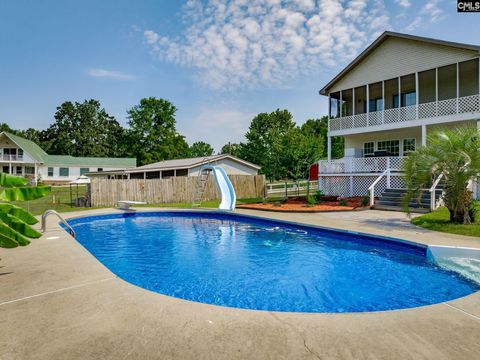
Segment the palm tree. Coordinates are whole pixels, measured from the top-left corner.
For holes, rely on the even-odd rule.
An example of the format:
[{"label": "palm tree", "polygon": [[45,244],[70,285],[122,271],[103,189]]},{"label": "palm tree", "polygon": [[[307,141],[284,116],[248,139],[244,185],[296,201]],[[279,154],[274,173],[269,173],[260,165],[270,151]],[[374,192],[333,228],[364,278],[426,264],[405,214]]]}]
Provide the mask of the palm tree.
[{"label": "palm tree", "polygon": [[469,182],[480,179],[480,131],[475,127],[470,126],[441,130],[433,133],[427,140],[428,146],[424,146],[409,154],[404,167],[406,184],[408,191],[403,203],[408,208],[408,203],[412,198],[421,196],[421,190],[431,185],[434,179],[443,173],[443,201],[450,214],[450,221],[471,224],[474,220],[473,195],[469,188]]}]

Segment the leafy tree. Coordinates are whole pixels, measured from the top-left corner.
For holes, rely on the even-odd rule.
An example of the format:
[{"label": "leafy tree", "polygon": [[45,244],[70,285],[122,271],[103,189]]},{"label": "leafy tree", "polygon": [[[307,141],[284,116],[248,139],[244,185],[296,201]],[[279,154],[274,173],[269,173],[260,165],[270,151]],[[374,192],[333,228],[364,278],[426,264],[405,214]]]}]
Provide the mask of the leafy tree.
[{"label": "leafy tree", "polygon": [[175,106],[167,100],[152,97],[141,99],[139,104],[128,110],[129,138],[128,144],[131,154],[137,156],[137,162],[140,165],[161,161],[167,159],[173,159],[188,156],[189,152],[189,148],[183,136],[177,133],[176,126],[175,114],[177,110]]},{"label": "leafy tree", "polygon": [[323,142],[321,137],[310,131],[306,131],[302,128],[297,127],[291,130],[285,138],[284,155],[283,159],[285,168],[287,172],[287,177],[291,179],[303,179],[308,178],[308,176],[310,165],[316,162],[322,157],[323,149]]},{"label": "leafy tree", "polygon": [[428,138],[428,146],[422,147],[409,154],[405,164],[405,179],[408,190],[407,196],[404,200],[404,206],[408,208],[408,203],[412,198],[421,196],[421,190],[429,187],[434,179],[443,174],[444,203],[450,214],[450,221],[470,224],[474,221],[473,198],[472,193],[468,187],[469,181],[480,179],[480,133],[476,127],[463,128],[442,130],[434,133]]},{"label": "leafy tree", "polygon": [[9,248],[20,246],[24,246],[30,244],[28,238],[37,238],[42,235],[30,226],[39,222],[36,218],[27,211],[10,203],[12,201],[24,201],[38,199],[50,193],[51,187],[41,186],[32,187],[27,185],[27,179],[10,175],[0,172],[0,247]]},{"label": "leafy tree", "polygon": [[288,110],[282,110],[278,109],[271,113],[261,113],[253,118],[246,136],[247,142],[244,148],[243,155],[245,159],[262,167],[262,172],[270,179],[279,179],[287,177],[287,172],[282,164],[285,153],[286,136],[296,127],[291,114]]},{"label": "leafy tree", "polygon": [[123,155],[124,150],[122,147],[124,143],[125,131],[116,120],[105,111],[97,100],[85,100],[83,103],[66,101],[59,106],[55,114],[55,123],[42,133],[41,139],[44,150],[51,154],[63,155],[101,157],[115,157]]},{"label": "leafy tree", "polygon": [[221,154],[229,154],[233,156],[241,158],[244,145],[245,144],[239,143],[232,143],[228,142],[227,144],[223,145],[220,151]]},{"label": "leafy tree", "polygon": [[[301,127],[302,131],[306,134],[311,134],[319,138],[323,145],[323,150],[321,156],[317,160],[322,159],[320,158],[326,159],[328,150],[328,116],[324,116],[319,119],[310,119],[305,122]],[[338,159],[344,156],[344,137],[332,137],[332,159]]]},{"label": "leafy tree", "polygon": [[200,141],[193,143],[189,150],[190,150],[190,156],[195,157],[202,157],[209,156],[213,155],[214,151],[213,147],[209,144],[205,142],[201,141]]},{"label": "leafy tree", "polygon": [[11,128],[7,123],[0,123],[0,132],[4,132],[15,133],[16,131]]},{"label": "leafy tree", "polygon": [[15,131],[16,134],[28,140],[32,141],[41,146],[42,140],[41,142],[42,135],[42,131],[33,128],[29,128],[25,130]]}]

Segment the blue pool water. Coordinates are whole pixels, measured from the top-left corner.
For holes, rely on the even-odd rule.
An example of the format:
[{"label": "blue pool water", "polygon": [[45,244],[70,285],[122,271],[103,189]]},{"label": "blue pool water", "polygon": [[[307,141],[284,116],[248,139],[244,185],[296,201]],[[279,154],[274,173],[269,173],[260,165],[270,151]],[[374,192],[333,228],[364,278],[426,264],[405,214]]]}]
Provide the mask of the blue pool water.
[{"label": "blue pool water", "polygon": [[206,303],[248,309],[301,312],[361,312],[408,308],[441,302],[467,295],[480,289],[479,285],[455,273],[441,269],[428,261],[423,247],[380,238],[256,219],[227,214],[179,212],[117,214],[74,219],[69,221],[77,233],[77,240],[114,273],[128,282],[159,293],[179,298]]}]

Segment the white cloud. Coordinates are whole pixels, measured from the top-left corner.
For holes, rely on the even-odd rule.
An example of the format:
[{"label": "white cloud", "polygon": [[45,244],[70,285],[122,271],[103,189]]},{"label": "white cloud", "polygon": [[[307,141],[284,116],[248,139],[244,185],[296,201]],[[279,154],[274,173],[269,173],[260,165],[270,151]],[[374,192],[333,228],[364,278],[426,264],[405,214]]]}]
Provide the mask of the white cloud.
[{"label": "white cloud", "polygon": [[409,8],[411,5],[411,1],[409,0],[395,0],[395,3],[402,7],[407,8]]},{"label": "white cloud", "polygon": [[121,80],[125,81],[132,80],[136,79],[136,76],[129,74],[117,71],[108,70],[99,68],[92,68],[87,70],[87,74],[92,77],[99,78],[106,78],[116,80]]},{"label": "white cloud", "polygon": [[422,26],[433,23],[436,23],[442,20],[446,17],[445,11],[440,7],[442,0],[430,0],[419,10],[418,14],[411,23],[406,26],[406,31],[412,31]]},{"label": "white cloud", "polygon": [[351,60],[365,46],[388,27],[389,19],[383,4],[382,0],[304,0],[290,1],[268,0],[232,0],[228,1],[208,0],[206,3],[200,0],[188,0],[183,9],[182,14],[186,27],[183,33],[177,38],[166,37],[151,30],[144,31],[145,40],[155,55],[163,61],[193,68],[197,79],[206,86],[218,89],[235,89],[248,87],[285,85],[300,76],[306,76],[319,73],[324,66],[331,66]]}]

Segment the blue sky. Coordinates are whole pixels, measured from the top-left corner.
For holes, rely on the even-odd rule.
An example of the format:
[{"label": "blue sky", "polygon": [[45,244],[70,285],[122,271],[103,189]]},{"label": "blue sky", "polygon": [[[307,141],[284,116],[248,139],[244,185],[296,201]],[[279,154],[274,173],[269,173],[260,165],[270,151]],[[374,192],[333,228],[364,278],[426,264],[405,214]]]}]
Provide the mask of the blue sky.
[{"label": "blue sky", "polygon": [[308,0],[286,1],[273,0],[187,1],[81,0],[50,1],[0,0],[0,122],[6,122],[15,128],[45,128],[52,122],[56,107],[66,100],[79,101],[95,97],[122,124],[126,124],[126,110],[136,104],[143,97],[154,96],[171,100],[178,107],[177,122],[179,131],[186,136],[189,143],[203,139],[217,148],[229,141],[241,141],[254,114],[285,108],[292,112],[297,123],[324,115],[327,111],[326,100],[318,95],[318,90],[385,29],[467,43],[480,44],[480,14],[456,14],[456,1],[372,0]]}]

